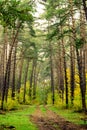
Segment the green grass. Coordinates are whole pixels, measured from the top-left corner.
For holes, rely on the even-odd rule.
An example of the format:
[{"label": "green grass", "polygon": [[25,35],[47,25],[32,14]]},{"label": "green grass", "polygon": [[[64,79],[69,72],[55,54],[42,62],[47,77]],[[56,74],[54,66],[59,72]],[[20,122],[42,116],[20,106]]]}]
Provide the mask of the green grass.
[{"label": "green grass", "polygon": [[[3,115],[1,113],[0,118],[0,125],[13,126],[17,129],[15,130],[38,130],[37,126],[30,121],[30,117],[29,116],[35,111],[37,107],[35,106],[27,106],[26,105],[22,106],[19,110],[7,112],[5,113],[7,114]],[[49,109],[53,111],[59,115],[63,117],[67,120],[72,122],[76,124],[84,124],[84,121],[80,119],[85,116],[81,113],[79,113],[73,112],[73,111],[69,109],[70,110],[62,109],[57,108],[59,107],[52,106],[44,107],[44,105],[40,105],[40,110],[41,110],[43,114],[45,114],[47,109]],[[5,128],[4,130],[6,130]]]},{"label": "green grass", "polygon": [[40,109],[42,113],[46,113],[46,107],[44,105],[40,105]]},{"label": "green grass", "polygon": [[38,130],[36,126],[30,121],[29,116],[30,115],[36,110],[36,107],[35,106],[31,106],[27,107],[25,105],[25,108],[20,110],[14,111],[9,112],[4,115],[0,115],[0,125],[5,125],[10,126],[10,125],[15,127],[16,129],[17,130]]},{"label": "green grass", "polygon": [[[49,109],[53,111],[62,117],[63,117],[67,120],[76,124],[84,124],[84,121],[80,118],[84,118],[84,114],[80,113],[77,113],[72,110],[68,109],[62,109],[64,108],[60,109],[59,108],[54,106],[50,106]],[[87,125],[87,122],[86,123]]]}]

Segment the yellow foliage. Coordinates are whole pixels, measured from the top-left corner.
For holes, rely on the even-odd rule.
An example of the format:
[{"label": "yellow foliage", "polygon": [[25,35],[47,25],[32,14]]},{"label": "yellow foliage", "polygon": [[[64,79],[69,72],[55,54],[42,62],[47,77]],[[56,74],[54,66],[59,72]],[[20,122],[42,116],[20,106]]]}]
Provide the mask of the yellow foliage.
[{"label": "yellow foliage", "polygon": [[[55,106],[63,107],[65,104],[63,104],[64,102],[62,101],[62,97],[61,99],[58,93],[58,91],[55,91]],[[47,100],[47,104],[51,104],[52,106],[52,93],[49,93],[48,96]]]},{"label": "yellow foliage", "polygon": [[28,95],[26,95],[25,98],[25,104],[30,105],[31,103],[31,102]]},{"label": "yellow foliage", "polygon": [[47,100],[47,104],[52,104],[52,93],[49,93],[48,96]]},{"label": "yellow foliage", "polygon": [[13,100],[10,98],[9,97],[7,102],[4,102],[4,109],[7,110],[13,110],[18,108],[19,106],[18,101],[17,100]]}]

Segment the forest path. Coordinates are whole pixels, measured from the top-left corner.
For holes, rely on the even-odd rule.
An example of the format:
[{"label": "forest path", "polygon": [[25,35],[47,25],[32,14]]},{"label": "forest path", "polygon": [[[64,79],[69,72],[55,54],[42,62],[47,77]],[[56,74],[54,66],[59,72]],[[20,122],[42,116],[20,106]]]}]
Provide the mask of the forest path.
[{"label": "forest path", "polygon": [[45,107],[46,109],[46,110],[44,113],[39,106],[38,106],[35,112],[35,114],[34,112],[31,116],[31,121],[37,125],[39,129],[40,130],[87,130],[87,128],[82,128],[82,126],[77,125],[65,120],[65,119],[61,117],[52,111]]}]

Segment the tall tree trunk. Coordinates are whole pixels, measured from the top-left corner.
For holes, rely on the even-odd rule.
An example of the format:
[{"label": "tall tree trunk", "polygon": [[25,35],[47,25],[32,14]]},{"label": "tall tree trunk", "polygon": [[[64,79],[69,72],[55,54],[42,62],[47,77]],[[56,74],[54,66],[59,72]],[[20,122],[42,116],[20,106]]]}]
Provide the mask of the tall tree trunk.
[{"label": "tall tree trunk", "polygon": [[84,9],[86,19],[87,21],[87,0],[82,0]]},{"label": "tall tree trunk", "polygon": [[7,85],[7,77],[9,77],[8,72],[10,71],[8,71],[10,67],[9,67],[11,63],[11,58],[13,49],[16,39],[18,35],[21,24],[19,22],[17,30],[13,39],[11,40],[13,40],[12,43],[11,48],[9,54],[8,60],[7,60],[5,73],[4,80],[3,88],[2,93],[2,97],[1,104],[1,108],[3,111],[3,105],[5,97]]},{"label": "tall tree trunk", "polygon": [[[8,56],[7,53],[7,47],[8,43],[7,45],[8,40],[7,35],[7,27],[5,27],[4,30],[4,36],[5,40],[4,38],[5,41],[3,49],[3,54],[4,52],[3,57],[3,61],[2,59],[3,63],[3,70],[2,68],[3,74],[3,76],[2,83],[3,81],[2,86],[2,90],[3,92],[4,80],[5,74],[7,61]],[[5,97],[6,101],[7,103],[7,87],[6,90],[6,94],[5,92],[6,98]],[[8,87],[8,75],[7,78],[7,84],[6,84]],[[10,70],[8,67],[8,74]]]},{"label": "tall tree trunk", "polygon": [[64,69],[65,81],[65,87],[66,97],[65,95],[66,99],[66,108],[68,108],[68,101],[69,103],[68,99],[69,101],[68,97],[69,99],[68,94],[68,80],[67,71],[67,67],[65,55],[65,49],[63,43],[62,45],[63,49],[63,53],[64,63]]},{"label": "tall tree trunk", "polygon": [[74,62],[75,58],[74,60],[75,57],[74,52],[74,48],[71,44],[70,46],[70,50],[71,58],[70,56],[71,62],[71,69],[69,70],[71,70],[70,74],[71,74],[70,82],[71,88],[71,104],[73,107],[74,96],[75,82],[75,60]]},{"label": "tall tree trunk", "polygon": [[25,99],[26,93],[26,85],[28,73],[29,65],[29,60],[28,58],[27,63],[25,71],[25,75],[24,84],[24,90],[23,101],[25,104],[26,100],[26,97]]},{"label": "tall tree trunk", "polygon": [[86,43],[84,49],[85,47],[85,68],[87,74],[87,56],[86,58],[87,54],[87,45]]},{"label": "tall tree trunk", "polygon": [[78,52],[79,53],[80,61],[79,60],[77,61],[81,63],[80,64],[78,68],[80,69],[79,72],[80,75],[81,73],[80,78],[80,86],[82,98],[82,107],[85,113],[86,109],[86,96],[85,98],[86,94],[86,78],[85,63],[85,58],[86,60],[85,53],[85,45],[86,41],[85,36],[86,38],[86,32],[85,27],[86,29],[85,23],[85,19],[84,21],[85,16],[82,9],[81,11],[80,9],[80,26],[81,24],[80,29],[80,36],[83,41],[83,46],[81,46],[80,53]]},{"label": "tall tree trunk", "polygon": [[[64,67],[64,71],[65,83],[65,90],[66,104],[66,108],[68,108],[69,99],[68,94],[68,90],[69,92],[68,87],[68,82],[67,69],[66,57],[65,52],[64,39],[62,37],[61,42],[62,51],[63,59],[64,64],[63,62]],[[63,30],[62,26],[60,27],[61,31],[61,35],[62,34],[62,30],[63,32],[62,28]]]},{"label": "tall tree trunk", "polygon": [[1,63],[1,73],[0,71],[1,75],[1,90],[2,92],[4,82],[4,78],[6,66],[6,51],[7,47],[6,49],[7,43],[7,28],[5,26],[4,30],[3,35],[4,33],[4,39],[3,48],[1,52],[1,61],[0,59]]},{"label": "tall tree trunk", "polygon": [[75,50],[74,45],[76,36],[75,29],[75,25],[74,12],[73,1],[72,0],[68,0],[69,4],[70,9],[69,7],[70,12],[69,10],[70,14],[70,18],[71,16],[70,21],[71,23],[73,24],[69,25],[69,30],[71,27],[72,31],[72,35],[71,33],[72,37],[69,37],[70,43],[70,57],[71,63],[70,61],[71,67],[70,69],[71,73],[70,71],[71,78],[70,78],[71,92],[71,105],[73,105],[74,97],[75,81]]},{"label": "tall tree trunk", "polygon": [[50,44],[50,62],[51,74],[51,85],[52,97],[52,104],[56,103],[55,102],[55,94],[54,81],[54,77],[53,64],[53,55],[52,44]]},{"label": "tall tree trunk", "polygon": [[64,75],[63,66],[64,68],[63,63],[63,59],[62,52],[61,43],[59,40],[58,45],[58,53],[57,51],[58,55],[56,55],[55,62],[55,64],[57,72],[56,71],[57,75],[57,80],[58,88],[58,92],[60,96],[60,99],[61,97],[63,103],[64,99]]},{"label": "tall tree trunk", "polygon": [[80,82],[80,87],[82,100],[82,106],[84,113],[86,110],[86,85],[85,87],[84,81],[82,69],[82,65],[81,56],[80,56],[78,48],[76,48],[77,57],[78,67],[79,74]]},{"label": "tall tree trunk", "polygon": [[8,93],[10,81],[11,67],[11,61],[9,64],[7,75],[6,87],[5,94],[5,99],[7,103]]},{"label": "tall tree trunk", "polygon": [[23,60],[22,58],[19,64],[19,74],[17,87],[18,96],[18,100],[19,102],[19,98],[21,85],[22,72],[24,62],[24,58]]},{"label": "tall tree trunk", "polygon": [[37,62],[35,59],[34,67],[34,71],[33,76],[34,80],[33,89],[33,99],[37,98],[36,97],[36,92],[37,80],[36,82],[37,79],[36,74]]},{"label": "tall tree trunk", "polygon": [[12,84],[12,96],[11,94],[13,100],[15,97],[15,80],[16,68],[16,55],[17,47],[17,43],[16,43],[14,48],[13,51],[13,69],[12,67],[13,71]]},{"label": "tall tree trunk", "polygon": [[30,76],[30,82],[29,91],[29,95],[31,101],[32,95],[32,88],[33,78],[34,66],[34,60],[33,58],[32,64],[32,68]]}]

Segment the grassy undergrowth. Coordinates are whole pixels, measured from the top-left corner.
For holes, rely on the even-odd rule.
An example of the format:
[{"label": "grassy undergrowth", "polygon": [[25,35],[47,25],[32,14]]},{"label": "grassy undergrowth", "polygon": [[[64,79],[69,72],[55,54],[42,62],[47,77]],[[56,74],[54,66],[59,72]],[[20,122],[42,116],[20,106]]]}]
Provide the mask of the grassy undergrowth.
[{"label": "grassy undergrowth", "polygon": [[[79,125],[84,124],[84,119],[83,121],[82,119],[86,117],[85,116],[83,113],[79,113],[72,111],[74,110],[66,109],[61,108],[63,109],[53,106],[49,106],[48,108],[54,112],[67,120],[76,124],[81,124]],[[87,122],[85,122],[86,125],[87,123]]]},{"label": "grassy undergrowth", "polygon": [[42,113],[46,113],[47,110],[46,109],[44,105],[40,105],[40,109]]},{"label": "grassy undergrowth", "polygon": [[32,112],[33,114],[36,109],[36,107],[34,106],[24,106],[22,109],[14,111],[7,112],[6,114],[2,115],[0,115],[0,125],[14,126],[16,130],[38,130],[36,126],[30,121],[29,116],[30,114],[31,116]]},{"label": "grassy undergrowth", "polygon": [[[34,113],[37,108],[36,106],[30,106],[24,105],[24,106],[22,105],[19,110],[14,111],[10,111],[3,114],[0,114],[0,126],[14,126],[15,128],[15,130],[38,130],[37,126],[30,121],[30,117],[29,116]],[[47,106],[41,105],[39,106],[42,113],[45,114],[47,110],[47,109],[51,110],[57,114],[63,117],[67,120],[72,122],[76,124],[84,124],[84,121],[80,119],[84,117],[85,116],[81,113],[74,112],[73,110],[67,109],[69,110],[65,109],[62,109],[55,106]],[[0,129],[1,130],[7,130],[5,129]]]}]

